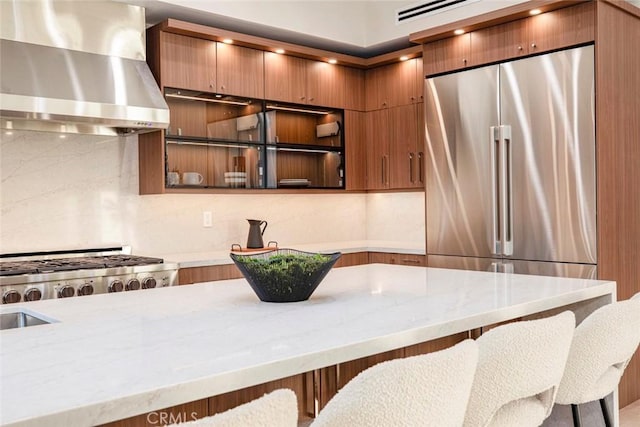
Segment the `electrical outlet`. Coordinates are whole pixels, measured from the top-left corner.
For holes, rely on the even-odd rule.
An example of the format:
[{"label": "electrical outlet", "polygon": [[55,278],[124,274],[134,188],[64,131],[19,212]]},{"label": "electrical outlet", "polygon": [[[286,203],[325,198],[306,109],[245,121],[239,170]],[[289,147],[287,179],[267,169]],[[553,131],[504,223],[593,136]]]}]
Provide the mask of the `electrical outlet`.
[{"label": "electrical outlet", "polygon": [[203,227],[212,227],[212,212],[210,211],[203,211]]}]

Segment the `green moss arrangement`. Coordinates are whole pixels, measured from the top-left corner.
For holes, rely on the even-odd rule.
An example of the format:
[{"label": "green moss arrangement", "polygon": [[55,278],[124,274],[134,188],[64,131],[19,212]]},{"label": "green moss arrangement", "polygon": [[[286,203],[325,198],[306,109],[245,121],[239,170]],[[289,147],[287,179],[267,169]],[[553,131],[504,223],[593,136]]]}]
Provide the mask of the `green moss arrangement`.
[{"label": "green moss arrangement", "polygon": [[325,254],[309,253],[287,249],[283,249],[272,252],[254,255],[241,255],[231,254],[232,258],[261,300],[273,302],[289,302],[307,300],[312,293],[340,256],[340,253],[332,254]]}]

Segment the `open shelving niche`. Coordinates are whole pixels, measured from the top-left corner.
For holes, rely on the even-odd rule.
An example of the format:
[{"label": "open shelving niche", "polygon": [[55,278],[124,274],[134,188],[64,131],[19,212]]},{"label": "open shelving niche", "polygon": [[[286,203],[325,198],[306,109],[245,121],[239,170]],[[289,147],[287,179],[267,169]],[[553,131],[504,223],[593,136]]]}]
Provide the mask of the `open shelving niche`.
[{"label": "open shelving niche", "polygon": [[[171,88],[165,88],[165,97],[171,112],[170,126],[165,133],[165,183],[168,188],[231,188],[266,189],[286,188],[345,189],[343,110],[331,108],[315,107]],[[182,177],[184,172],[196,172],[203,176],[199,185],[184,185]],[[175,185],[169,185],[168,172],[178,172],[181,181]]]}]

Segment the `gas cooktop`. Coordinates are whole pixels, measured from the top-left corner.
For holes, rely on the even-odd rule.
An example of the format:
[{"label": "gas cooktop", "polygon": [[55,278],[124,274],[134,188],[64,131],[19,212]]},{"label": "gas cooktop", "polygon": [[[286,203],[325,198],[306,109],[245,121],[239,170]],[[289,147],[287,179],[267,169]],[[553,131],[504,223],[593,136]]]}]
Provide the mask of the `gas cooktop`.
[{"label": "gas cooktop", "polygon": [[163,259],[143,256],[130,255],[130,247],[119,247],[76,250],[4,254],[0,254],[0,296],[2,304],[35,301],[43,299],[59,298],[148,289],[176,285],[178,265],[174,263],[165,263]]},{"label": "gas cooktop", "polygon": [[40,259],[16,261],[0,262],[0,276],[8,276],[26,274],[51,273],[52,272],[109,268],[157,264],[162,264],[164,259],[120,254],[122,255],[88,256],[51,259]]}]

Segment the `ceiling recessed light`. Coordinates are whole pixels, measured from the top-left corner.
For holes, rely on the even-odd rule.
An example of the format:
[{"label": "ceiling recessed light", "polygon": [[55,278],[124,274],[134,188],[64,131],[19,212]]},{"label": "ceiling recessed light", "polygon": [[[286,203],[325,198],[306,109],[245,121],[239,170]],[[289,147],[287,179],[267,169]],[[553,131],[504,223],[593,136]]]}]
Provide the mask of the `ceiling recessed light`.
[{"label": "ceiling recessed light", "polygon": [[281,48],[277,48],[279,49],[275,49],[275,53],[280,54],[284,54],[285,52],[285,50]]},{"label": "ceiling recessed light", "polygon": [[337,62],[337,60],[332,58],[333,59],[329,59],[327,62],[331,64],[336,64]]},{"label": "ceiling recessed light", "polygon": [[530,15],[537,15],[541,13],[541,10],[539,9],[533,9],[529,11]]},{"label": "ceiling recessed light", "polygon": [[405,55],[406,56],[401,56],[400,59],[400,61],[406,61],[410,58],[409,57]]},{"label": "ceiling recessed light", "polygon": [[465,30],[461,29],[456,29],[454,32],[455,35],[461,35],[465,33]]},{"label": "ceiling recessed light", "polygon": [[232,44],[233,42],[233,40],[231,39],[226,38],[222,40],[223,43],[228,44]]}]

